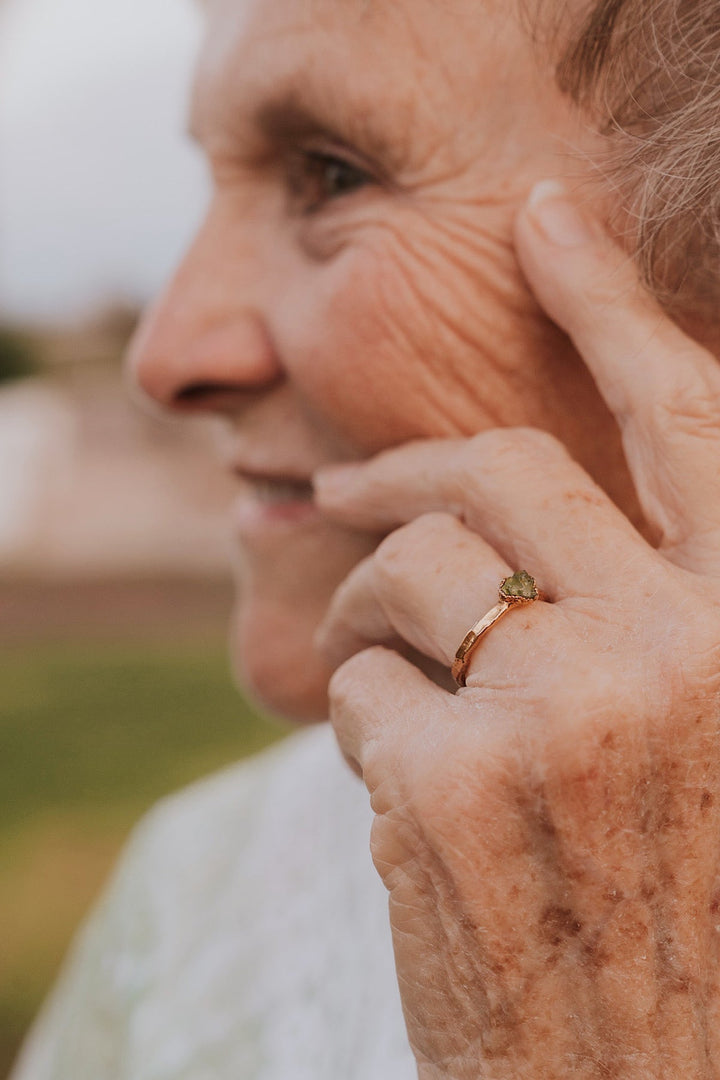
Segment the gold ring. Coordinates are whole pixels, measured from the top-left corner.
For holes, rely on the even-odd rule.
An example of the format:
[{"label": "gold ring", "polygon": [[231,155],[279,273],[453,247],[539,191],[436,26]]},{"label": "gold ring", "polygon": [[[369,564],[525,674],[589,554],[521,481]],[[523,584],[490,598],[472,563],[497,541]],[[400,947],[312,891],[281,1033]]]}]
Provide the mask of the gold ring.
[{"label": "gold ring", "polygon": [[499,603],[469,630],[457,651],[452,667],[452,674],[459,687],[465,687],[467,670],[472,654],[483,636],[510,610],[515,607],[533,602],[541,598],[534,579],[527,571],[521,570],[504,580],[499,587]]}]

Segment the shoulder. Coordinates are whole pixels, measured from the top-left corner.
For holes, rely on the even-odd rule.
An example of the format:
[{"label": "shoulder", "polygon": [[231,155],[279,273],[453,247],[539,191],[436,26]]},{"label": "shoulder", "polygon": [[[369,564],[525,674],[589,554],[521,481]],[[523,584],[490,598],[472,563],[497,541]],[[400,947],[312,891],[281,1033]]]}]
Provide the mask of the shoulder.
[{"label": "shoulder", "polygon": [[135,868],[142,863],[155,877],[176,883],[186,874],[196,882],[200,871],[209,876],[226,864],[234,868],[250,846],[269,846],[280,835],[286,845],[289,829],[301,829],[303,823],[315,822],[322,833],[329,804],[334,811],[330,818],[342,819],[344,829],[356,822],[365,832],[368,821],[367,792],[342,759],[329,724],[323,724],[294,734],[265,751],[203,779],[157,803],[136,828],[127,856]]},{"label": "shoulder", "polygon": [[[134,909],[144,908],[154,925],[154,940],[170,954],[194,939],[199,949],[216,935],[219,924],[238,933],[241,925],[254,924],[268,916],[267,895],[307,895],[324,886],[318,878],[330,873],[338,882],[366,875],[370,866],[368,843],[372,813],[364,786],[343,761],[329,723],[295,734],[261,754],[217,773],[158,803],[139,825],[118,876],[135,880]],[[206,917],[213,911],[214,930]],[[138,903],[137,890],[143,891],[142,902]]]},{"label": "shoulder", "polygon": [[313,892],[317,886],[317,855],[329,860],[337,873],[341,864],[366,863],[368,810],[364,789],[343,762],[328,724],[295,734],[258,755],[220,771],[159,802],[138,824],[104,893],[72,949],[61,978],[40,1019],[18,1067],[15,1080],[75,1077],[79,1075],[115,1076],[114,1067],[139,1044],[145,1064],[137,1075],[150,1075],[151,1046],[159,1053],[158,1040],[146,1040],[137,1027],[139,1018],[168,1033],[167,1045],[176,1044],[179,1031],[191,1029],[200,1012],[242,994],[241,975],[260,964],[274,932],[274,921],[258,936],[257,930],[271,917],[266,898]]}]

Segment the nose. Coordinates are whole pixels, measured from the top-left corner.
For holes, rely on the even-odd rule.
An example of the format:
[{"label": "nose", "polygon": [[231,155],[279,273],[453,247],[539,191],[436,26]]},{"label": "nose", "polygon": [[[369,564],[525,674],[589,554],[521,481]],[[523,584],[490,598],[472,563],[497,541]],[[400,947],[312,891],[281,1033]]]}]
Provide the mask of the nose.
[{"label": "nose", "polygon": [[259,295],[256,252],[249,243],[239,247],[227,244],[227,234],[208,220],[166,290],[145,315],[131,344],[126,363],[130,377],[143,394],[164,408],[184,412],[210,411],[223,413],[235,411],[245,399],[261,395],[284,378]]}]

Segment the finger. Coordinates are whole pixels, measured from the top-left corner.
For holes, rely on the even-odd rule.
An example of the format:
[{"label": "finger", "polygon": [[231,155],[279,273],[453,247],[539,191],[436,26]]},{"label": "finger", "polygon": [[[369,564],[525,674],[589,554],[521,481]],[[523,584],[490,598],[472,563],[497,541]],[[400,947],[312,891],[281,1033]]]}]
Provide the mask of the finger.
[{"label": "finger", "polygon": [[[367,648],[377,627],[381,630],[375,644],[401,639],[416,653],[432,659],[447,673],[469,629],[499,603],[499,586],[508,569],[495,551],[451,516],[431,513],[394,532],[380,547],[375,557],[358,568],[339,591],[320,631],[334,665]],[[465,684],[492,697],[516,692],[531,685],[539,667],[568,648],[568,616],[551,605],[536,601],[507,611],[500,626],[493,626],[470,655]],[[442,685],[455,691],[455,683],[446,677]]]},{"label": "finger", "polygon": [[663,546],[670,551],[707,545],[708,537],[720,534],[719,463],[720,459],[720,371],[715,357],[683,333],[640,284],[634,262],[608,239],[597,223],[573,206],[557,183],[538,184],[517,222],[516,243],[521,265],[535,294],[551,318],[568,333],[593,375],[600,391],[621,425],[627,459],[647,518],[660,531]]},{"label": "finger", "polygon": [[374,645],[382,645],[395,651],[408,660],[436,684],[453,693],[457,686],[450,672],[450,666],[444,658],[440,660],[417,648],[399,634],[384,607],[376,600],[372,557],[360,563],[338,589],[322,622],[315,632],[313,644],[331,670],[335,670],[354,655]]},{"label": "finger", "polygon": [[[410,663],[392,651],[377,647],[362,652],[343,665],[332,677],[329,687],[330,718],[341,750],[349,759],[357,763],[371,794],[380,791],[385,780],[395,772],[393,764],[404,748],[417,747],[430,725],[442,720],[454,698],[436,686]],[[382,813],[384,808],[374,802],[376,813]]]},{"label": "finger", "polygon": [[470,626],[498,602],[498,585],[513,572],[488,544],[449,515],[436,513],[423,516],[391,534],[379,547],[375,554],[358,565],[337,590],[316,636],[315,643],[330,664],[335,667],[372,644],[394,645],[401,639],[419,652],[449,668],[458,647]]},{"label": "finger", "polygon": [[380,645],[397,650],[403,642],[377,595],[375,564],[374,556],[370,556],[359,563],[337,589],[325,615],[314,636],[314,646],[331,668],[336,669],[356,654],[374,645]]},{"label": "finger", "polygon": [[541,589],[553,600],[574,596],[606,596],[610,575],[616,587],[623,576],[636,574],[638,559],[646,560],[651,550],[611,501],[551,435],[530,429],[494,429],[468,440],[433,440],[392,449],[364,464],[324,470],[316,476],[316,501],[325,514],[355,528],[384,531],[438,508],[455,515],[486,540],[513,570],[526,569],[535,576]]},{"label": "finger", "polygon": [[[450,928],[452,941],[468,948],[454,948],[455,974],[472,982],[479,962],[491,997],[502,1000],[504,971],[483,962],[483,956],[512,956],[518,979],[529,982],[533,965],[526,960],[528,928],[541,927],[548,947],[558,943],[570,919],[560,881],[553,864],[553,839],[538,819],[536,791],[527,799],[521,794],[529,773],[521,737],[508,731],[509,717],[441,693],[401,657],[382,649],[371,649],[355,657],[335,674],[330,686],[331,721],[346,757],[359,762],[375,814],[371,842],[373,860],[390,893],[394,935],[407,958],[407,943],[417,941],[418,909],[427,902],[431,919],[439,910],[462,913],[461,927]],[[558,969],[555,992],[558,1013],[570,1009],[563,970]],[[510,898],[521,894],[524,918],[519,921]],[[541,836],[542,858],[534,857]]]},{"label": "finger", "polygon": [[355,529],[385,533],[423,514],[438,511],[450,513],[462,519],[467,511],[466,494],[461,474],[462,454],[466,439],[428,439],[406,443],[399,447],[382,452],[366,462],[329,466],[315,472],[313,479],[315,501],[319,509],[334,519]]}]

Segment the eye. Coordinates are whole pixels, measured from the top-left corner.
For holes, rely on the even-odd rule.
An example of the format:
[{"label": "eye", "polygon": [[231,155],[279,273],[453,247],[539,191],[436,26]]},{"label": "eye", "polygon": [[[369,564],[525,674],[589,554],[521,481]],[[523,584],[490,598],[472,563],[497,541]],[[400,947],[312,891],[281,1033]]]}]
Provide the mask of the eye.
[{"label": "eye", "polygon": [[303,213],[311,213],[320,210],[325,204],[343,196],[348,195],[373,182],[373,178],[368,173],[351,162],[336,155],[315,151],[308,151],[299,156],[290,169],[289,178],[289,185],[291,193],[301,206]]}]

